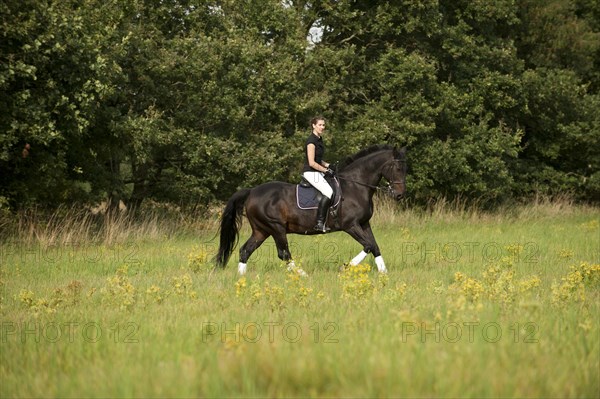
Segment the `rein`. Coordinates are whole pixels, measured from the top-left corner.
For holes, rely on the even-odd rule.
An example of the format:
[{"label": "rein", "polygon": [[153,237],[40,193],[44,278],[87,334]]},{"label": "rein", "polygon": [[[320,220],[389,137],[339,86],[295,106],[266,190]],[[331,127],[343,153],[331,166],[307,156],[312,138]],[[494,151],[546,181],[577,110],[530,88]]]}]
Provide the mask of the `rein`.
[{"label": "rein", "polygon": [[389,182],[387,188],[372,185],[354,180],[350,179],[337,175],[336,176],[338,179],[348,181],[354,183],[371,188],[378,190],[385,190],[391,188]]},{"label": "rein", "polygon": [[[384,191],[389,194],[393,196],[393,189],[390,184],[404,184],[403,182],[399,181],[395,181],[389,182],[388,180],[387,187],[383,187],[372,185],[354,180],[350,179],[337,175],[336,176],[338,179],[343,180],[367,187],[377,190]],[[383,165],[382,169],[390,162],[399,162],[399,160],[393,159],[395,160],[390,160]]]}]

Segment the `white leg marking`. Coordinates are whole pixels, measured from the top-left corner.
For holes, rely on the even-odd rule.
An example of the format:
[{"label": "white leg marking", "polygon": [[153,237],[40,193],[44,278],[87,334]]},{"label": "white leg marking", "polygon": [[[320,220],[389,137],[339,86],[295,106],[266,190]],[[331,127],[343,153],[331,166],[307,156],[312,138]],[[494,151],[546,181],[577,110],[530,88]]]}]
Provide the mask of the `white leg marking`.
[{"label": "white leg marking", "polygon": [[350,264],[351,266],[355,266],[361,263],[367,255],[367,253],[363,251],[361,251],[358,255],[351,260]]},{"label": "white leg marking", "polygon": [[387,271],[384,260],[383,260],[382,256],[379,256],[375,258],[375,260],[376,264],[380,273],[387,273]]},{"label": "white leg marking", "polygon": [[246,273],[247,265],[246,263],[239,262],[238,267],[238,272],[240,275],[244,275]]},{"label": "white leg marking", "polygon": [[291,272],[294,272],[298,274],[303,277],[307,277],[307,273],[302,269],[296,266],[294,261],[292,259],[287,265],[287,270]]}]

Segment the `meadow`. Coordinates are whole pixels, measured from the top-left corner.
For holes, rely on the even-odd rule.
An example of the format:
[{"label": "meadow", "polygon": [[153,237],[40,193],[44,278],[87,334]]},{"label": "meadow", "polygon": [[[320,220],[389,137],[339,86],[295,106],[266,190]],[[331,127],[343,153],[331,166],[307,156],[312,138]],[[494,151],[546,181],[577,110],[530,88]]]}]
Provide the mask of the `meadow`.
[{"label": "meadow", "polygon": [[[141,225],[120,218],[95,233],[85,216],[56,217],[45,224],[30,222],[0,245],[0,397],[535,397],[600,397],[600,209],[563,202],[541,202],[488,213],[465,207],[440,204],[426,211],[399,209],[380,199],[372,225],[390,273],[379,276],[371,256],[355,268],[344,265],[362,249],[345,233],[309,237],[290,236],[290,247],[296,263],[308,273],[308,278],[287,270],[278,258],[271,238],[249,259],[247,276],[237,276],[237,246],[226,270],[214,270],[209,261],[217,250],[215,216],[198,225],[184,218],[167,229],[158,219]],[[246,221],[240,237],[244,241],[249,232]]]}]

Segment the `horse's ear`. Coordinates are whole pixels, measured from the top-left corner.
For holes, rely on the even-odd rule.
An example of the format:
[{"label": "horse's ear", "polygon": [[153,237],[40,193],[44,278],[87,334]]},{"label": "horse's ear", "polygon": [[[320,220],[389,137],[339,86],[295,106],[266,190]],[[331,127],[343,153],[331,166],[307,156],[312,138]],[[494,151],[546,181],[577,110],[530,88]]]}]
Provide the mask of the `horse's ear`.
[{"label": "horse's ear", "polygon": [[405,146],[399,149],[396,147],[394,147],[394,153],[395,157],[403,157],[406,155],[407,147]]}]

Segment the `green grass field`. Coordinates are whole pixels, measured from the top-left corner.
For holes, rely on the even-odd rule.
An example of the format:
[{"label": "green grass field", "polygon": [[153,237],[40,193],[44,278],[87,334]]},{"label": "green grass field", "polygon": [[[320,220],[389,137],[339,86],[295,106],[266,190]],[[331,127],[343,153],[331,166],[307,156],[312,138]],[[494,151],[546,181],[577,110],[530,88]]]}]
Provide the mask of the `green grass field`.
[{"label": "green grass field", "polygon": [[[362,248],[344,233],[314,237],[290,236],[292,254],[309,277],[288,272],[278,259],[271,238],[250,259],[246,277],[237,276],[237,247],[227,269],[213,271],[207,261],[216,251],[214,223],[197,235],[162,233],[128,235],[126,231],[109,242],[74,234],[28,241],[10,240],[1,245],[0,294],[0,393],[2,397],[306,397],[600,397],[600,211],[596,208],[544,203],[493,214],[469,211],[395,212],[383,206],[374,219],[374,230],[390,273],[379,276],[371,256],[355,269],[342,267]],[[245,240],[248,233],[246,221],[240,240]]]}]

